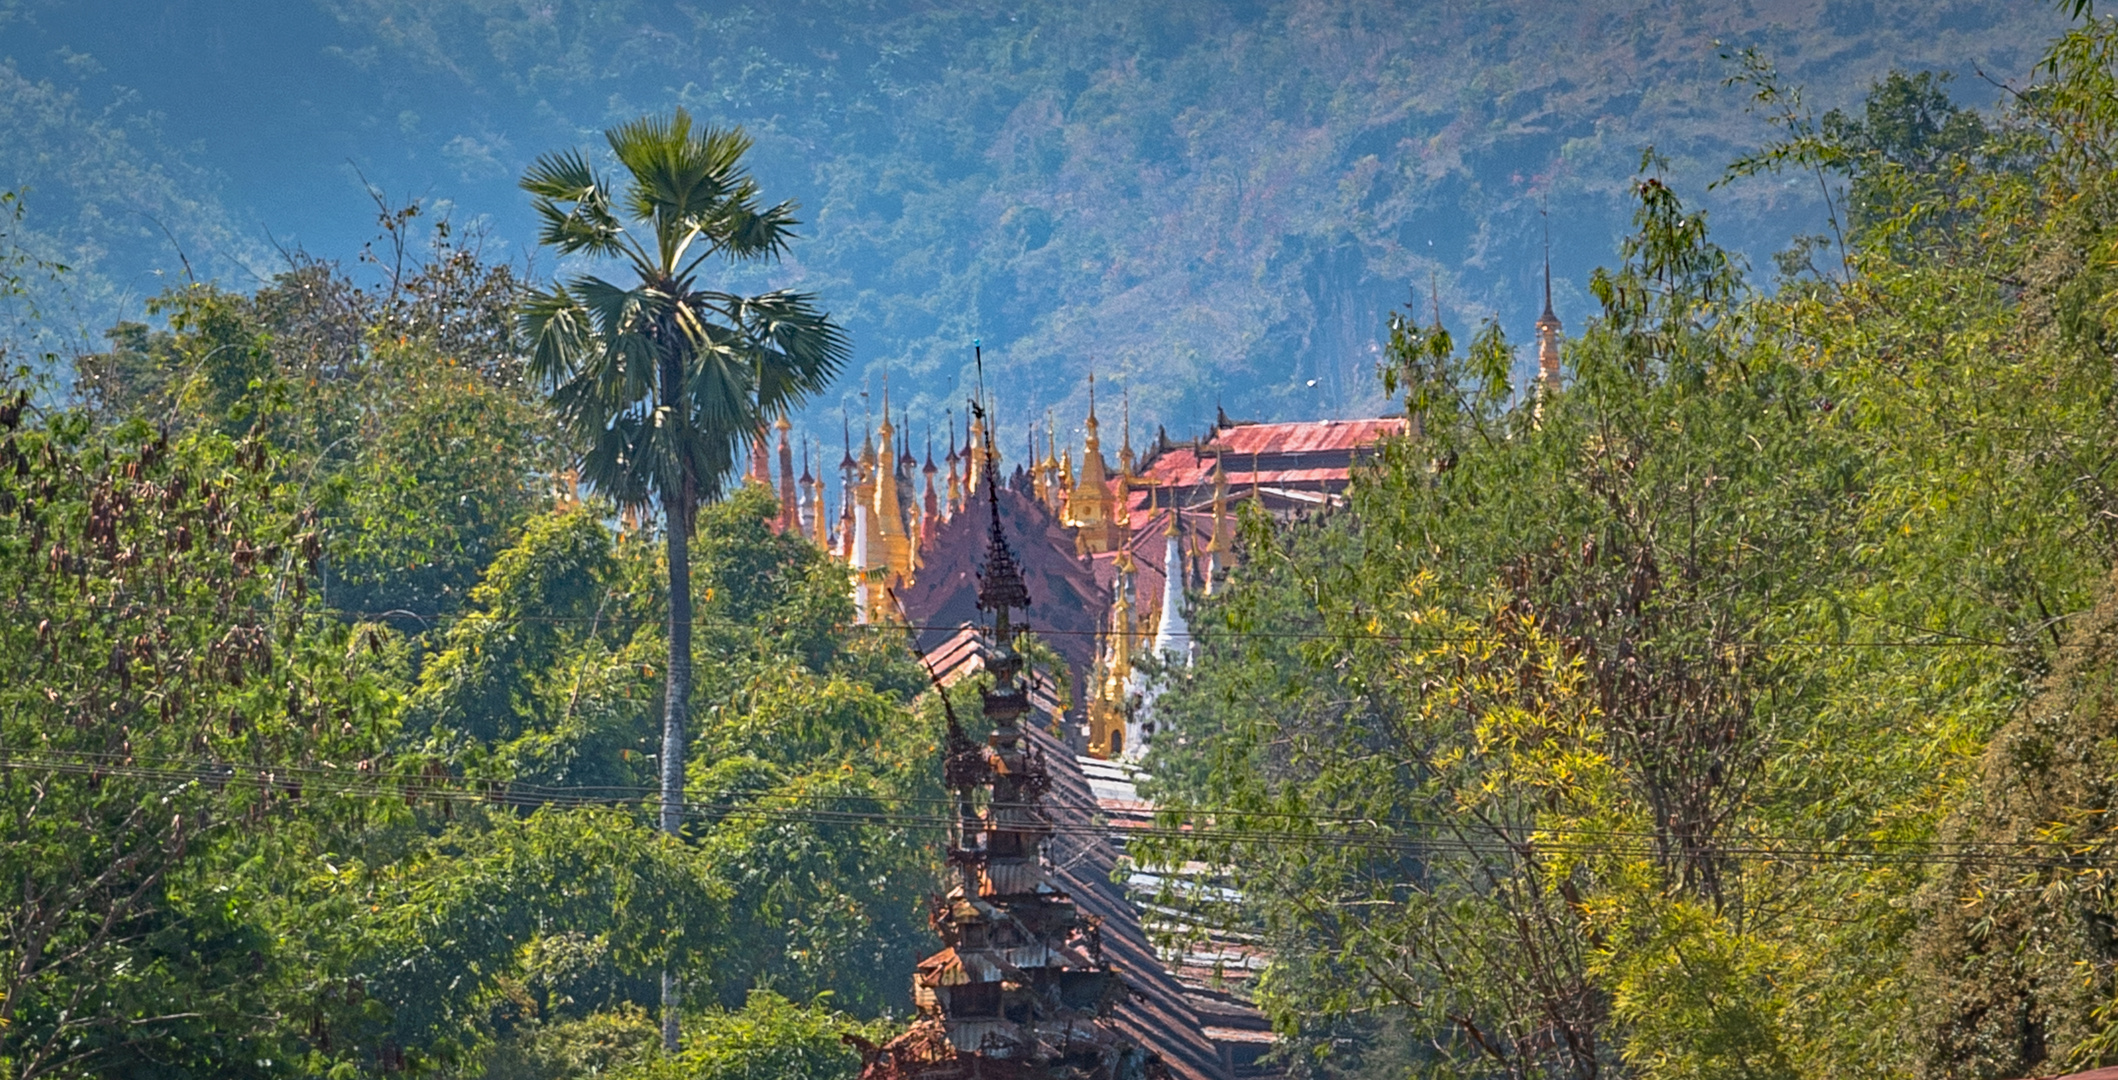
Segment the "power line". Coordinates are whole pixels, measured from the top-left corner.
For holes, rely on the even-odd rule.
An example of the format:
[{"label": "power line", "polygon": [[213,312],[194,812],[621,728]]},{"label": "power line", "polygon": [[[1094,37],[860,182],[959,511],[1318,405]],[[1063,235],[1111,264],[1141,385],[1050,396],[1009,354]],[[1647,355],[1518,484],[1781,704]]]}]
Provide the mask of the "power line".
[{"label": "power line", "polygon": [[[503,794],[514,801],[539,805],[571,801],[583,804],[625,804],[657,801],[659,788],[648,785],[549,785],[438,774],[389,773],[369,766],[350,769],[316,765],[250,764],[205,758],[145,757],[128,753],[85,751],[19,753],[0,746],[0,767],[23,762],[43,763],[71,761],[82,769],[122,769],[218,783],[247,772],[254,778],[261,776],[314,779],[327,783],[345,783],[350,775],[364,783],[387,783],[409,788],[426,788],[491,799]],[[1181,807],[1183,814],[1207,818],[1229,817],[1304,822],[1316,825],[1385,827],[1371,815],[1323,813],[1207,805]],[[716,797],[766,797],[797,802],[846,801],[886,801],[904,805],[933,806],[952,813],[960,800],[950,796],[845,794],[833,795],[784,792],[774,788],[738,787],[716,791]],[[1513,827],[1524,832],[1584,832],[1602,836],[1652,838],[1662,835],[1653,831],[1600,828],[1589,830],[1551,829],[1527,824]],[[695,802],[687,805],[721,808],[717,802]]]},{"label": "power line", "polygon": [[[1653,642],[1634,639],[1632,645],[1692,650],[2012,648],[2015,643],[1938,631],[1927,637],[1822,640],[1778,639],[1710,639]],[[498,629],[514,623],[624,627],[661,626],[664,620],[658,616],[618,615],[578,616],[538,615],[496,615],[480,611],[430,617],[405,610],[374,611],[308,606],[294,614],[371,622],[408,618],[447,629],[476,620],[488,620]],[[1370,641],[1404,645],[1492,645],[1509,639],[1504,635],[1457,635],[1408,632],[1238,629],[1209,623],[1193,627],[1194,634],[1206,640]],[[866,634],[943,631],[953,633],[978,627],[972,623],[891,623],[833,624],[818,629]],[[144,603],[134,605],[100,602],[72,607],[119,613],[126,617],[148,617],[182,613],[184,608]],[[769,636],[776,627],[740,620],[694,619],[694,628],[738,630]],[[1104,636],[1105,630],[1071,630],[1030,625],[1025,632],[1040,638]],[[1554,644],[1593,643],[1601,639],[1586,635],[1552,634],[1546,639]],[[15,611],[36,614],[29,606],[16,601],[3,606]],[[190,613],[228,615],[230,609],[212,608]],[[794,629],[794,623],[776,629]]]},{"label": "power line", "polygon": [[[660,805],[650,789],[538,786],[434,775],[393,775],[307,767],[244,765],[200,759],[162,759],[159,767],[117,755],[78,753],[71,757],[0,750],[0,770],[133,779],[211,789],[244,787],[299,800],[316,795],[486,805],[515,809],[643,809]],[[1540,854],[1654,857],[1662,852],[1659,834],[1629,830],[1547,827],[1525,822],[1479,832],[1429,823],[1386,825],[1358,817],[1224,810],[1187,810],[1191,815],[1290,820],[1376,830],[1365,832],[1225,827],[1209,822],[1119,827],[1088,820],[1054,820],[1048,826],[1052,836],[1094,839],[1139,838],[1238,848],[1285,846],[1307,850],[1368,851],[1413,856],[1460,855],[1522,858]],[[2033,868],[2118,869],[2118,860],[2091,858],[2056,841],[1950,845],[1936,841],[1867,840],[1835,843],[1817,838],[1752,834],[1710,844],[1716,857],[1756,862],[1895,864],[1989,864]],[[689,821],[752,820],[773,823],[878,827],[945,832],[956,822],[949,812],[759,806],[688,800],[680,808]],[[872,795],[810,796],[756,791],[738,792],[767,800],[947,804],[948,800]]]}]

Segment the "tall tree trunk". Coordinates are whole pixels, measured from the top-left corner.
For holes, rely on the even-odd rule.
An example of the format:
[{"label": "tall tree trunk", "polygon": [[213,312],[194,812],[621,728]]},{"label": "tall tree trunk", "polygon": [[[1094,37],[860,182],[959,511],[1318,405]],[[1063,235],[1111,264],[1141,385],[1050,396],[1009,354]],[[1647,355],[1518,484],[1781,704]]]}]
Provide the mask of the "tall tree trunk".
[{"label": "tall tree trunk", "polygon": [[[679,835],[683,814],[687,712],[692,685],[692,630],[693,618],[688,545],[691,521],[680,505],[685,499],[678,493],[663,496],[668,568],[668,643],[661,770],[660,829],[674,838]],[[675,1054],[679,1047],[679,989],[676,971],[666,968],[662,974],[662,1032],[665,1051]]]}]

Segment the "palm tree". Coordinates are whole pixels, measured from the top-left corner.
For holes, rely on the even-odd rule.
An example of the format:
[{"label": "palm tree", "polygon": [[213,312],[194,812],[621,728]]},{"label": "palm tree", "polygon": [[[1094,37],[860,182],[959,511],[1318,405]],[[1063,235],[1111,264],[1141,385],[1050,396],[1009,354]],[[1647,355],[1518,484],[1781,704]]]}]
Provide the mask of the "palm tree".
[{"label": "palm tree", "polygon": [[[661,766],[661,830],[675,836],[681,823],[686,721],[692,682],[692,607],[688,545],[698,506],[719,496],[740,443],[829,384],[850,354],[847,338],[807,294],[777,291],[749,297],[699,287],[696,274],[708,260],[755,261],[780,256],[797,224],[790,201],[766,206],[741,160],[752,143],[739,129],[695,128],[681,108],[670,117],[643,117],[604,133],[625,174],[622,191],[575,150],[540,156],[521,181],[543,223],[539,242],[561,254],[623,260],[631,272],[625,285],[584,273],[529,296],[520,318],[532,347],[531,372],[549,388],[550,399],[583,450],[580,475],[595,489],[627,508],[659,507],[664,521],[668,564],[668,639]],[[664,1045],[676,1050],[676,987],[673,973],[663,973]]]}]

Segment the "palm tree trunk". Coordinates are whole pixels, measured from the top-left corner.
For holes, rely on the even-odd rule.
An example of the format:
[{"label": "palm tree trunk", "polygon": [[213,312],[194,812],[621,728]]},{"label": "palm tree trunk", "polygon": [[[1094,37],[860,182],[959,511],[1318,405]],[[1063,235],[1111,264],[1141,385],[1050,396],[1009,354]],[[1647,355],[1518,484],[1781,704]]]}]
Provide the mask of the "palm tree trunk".
[{"label": "palm tree trunk", "polygon": [[[693,618],[688,545],[690,522],[679,506],[682,497],[671,494],[663,497],[668,568],[668,643],[661,770],[660,829],[673,837],[679,835],[682,818],[685,771],[685,731],[692,684],[692,630]],[[666,968],[662,974],[662,1032],[665,1051],[674,1054],[679,1049],[679,988],[675,970]]]}]

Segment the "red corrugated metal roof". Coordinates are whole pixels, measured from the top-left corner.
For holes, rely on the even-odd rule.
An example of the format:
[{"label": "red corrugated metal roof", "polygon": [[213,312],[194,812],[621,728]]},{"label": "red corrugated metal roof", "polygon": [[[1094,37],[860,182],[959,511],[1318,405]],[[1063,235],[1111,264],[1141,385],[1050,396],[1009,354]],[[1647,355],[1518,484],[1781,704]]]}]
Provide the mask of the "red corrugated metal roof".
[{"label": "red corrugated metal roof", "polygon": [[1143,470],[1142,477],[1151,486],[1190,486],[1211,480],[1212,460],[1201,455],[1189,445],[1172,448],[1154,457]]},{"label": "red corrugated metal roof", "polygon": [[[1216,459],[1226,460],[1230,486],[1343,482],[1349,475],[1348,464],[1354,455],[1406,430],[1403,418],[1373,418],[1369,419],[1279,423],[1242,424],[1220,429],[1201,446],[1177,445],[1154,456],[1142,469],[1143,486],[1187,488],[1211,483]],[[1294,468],[1257,468],[1254,459],[1291,456],[1325,459],[1307,461]]]},{"label": "red corrugated metal roof", "polygon": [[1315,452],[1347,452],[1371,446],[1385,437],[1402,434],[1407,426],[1404,418],[1372,418],[1368,419],[1277,423],[1242,424],[1219,430],[1208,445],[1234,455]]}]

